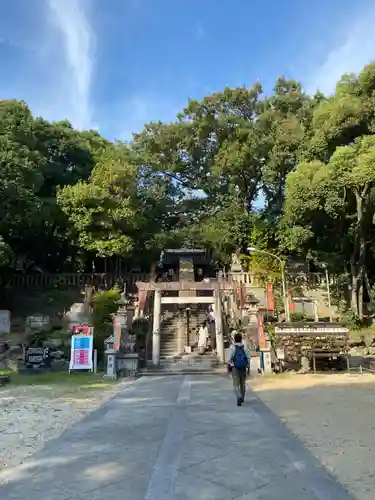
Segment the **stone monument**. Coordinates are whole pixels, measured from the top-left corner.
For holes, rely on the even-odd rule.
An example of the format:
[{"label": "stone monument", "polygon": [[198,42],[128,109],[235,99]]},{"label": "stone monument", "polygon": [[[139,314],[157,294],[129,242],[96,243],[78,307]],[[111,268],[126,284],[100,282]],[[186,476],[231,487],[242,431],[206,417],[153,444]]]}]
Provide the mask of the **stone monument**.
[{"label": "stone monument", "polygon": [[236,253],[233,253],[231,259],[231,267],[230,269],[232,273],[238,273],[243,272],[242,265],[238,256]]}]

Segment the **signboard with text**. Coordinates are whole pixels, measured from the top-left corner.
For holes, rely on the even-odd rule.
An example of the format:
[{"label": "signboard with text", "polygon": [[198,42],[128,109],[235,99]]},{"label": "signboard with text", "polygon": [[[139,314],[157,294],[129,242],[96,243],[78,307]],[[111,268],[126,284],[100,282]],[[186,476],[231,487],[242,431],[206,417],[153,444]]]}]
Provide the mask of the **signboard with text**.
[{"label": "signboard with text", "polygon": [[9,334],[11,330],[11,314],[9,310],[0,310],[0,334]]},{"label": "signboard with text", "polygon": [[40,347],[28,347],[25,352],[25,357],[24,361],[27,368],[39,369],[44,368],[49,368],[51,364],[51,357],[50,348],[48,347],[38,346]]},{"label": "signboard with text", "polygon": [[74,370],[88,370],[93,371],[93,329],[86,324],[87,328],[81,328],[84,325],[80,325],[78,329],[79,334],[73,334],[71,338],[71,355],[70,360],[69,371]]}]

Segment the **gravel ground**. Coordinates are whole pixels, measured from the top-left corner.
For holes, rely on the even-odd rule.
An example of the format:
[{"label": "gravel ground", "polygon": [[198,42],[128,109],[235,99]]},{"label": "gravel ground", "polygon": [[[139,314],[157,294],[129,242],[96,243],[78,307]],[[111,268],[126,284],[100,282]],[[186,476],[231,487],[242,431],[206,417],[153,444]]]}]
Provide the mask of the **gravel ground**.
[{"label": "gravel ground", "polygon": [[261,398],[281,419],[285,424],[336,477],[358,500],[370,500],[374,499],[375,481],[375,396],[375,375],[366,375],[331,374],[333,375],[307,375],[277,376],[272,380],[264,378],[254,381],[253,388]]},{"label": "gravel ground", "polygon": [[46,442],[59,436],[68,428],[80,420],[88,413],[100,407],[109,399],[124,389],[132,381],[126,380],[104,388],[87,391],[86,395],[75,394],[69,386],[50,387],[46,386],[11,387],[0,390],[0,483],[6,479],[6,468],[22,464],[24,460],[43,448]]},{"label": "gravel ground", "polygon": [[[341,375],[295,375],[284,377],[260,378],[253,381],[253,388],[261,398],[306,445],[311,451],[338,479],[359,500],[370,500],[374,499],[375,479],[375,375]],[[0,390],[0,483],[6,482],[7,468],[21,464],[27,458],[42,448],[46,442],[57,437],[88,413],[98,408],[132,382],[124,381],[100,390],[90,390],[85,397],[75,394],[67,387],[48,387],[44,386],[30,387],[11,387]]]}]

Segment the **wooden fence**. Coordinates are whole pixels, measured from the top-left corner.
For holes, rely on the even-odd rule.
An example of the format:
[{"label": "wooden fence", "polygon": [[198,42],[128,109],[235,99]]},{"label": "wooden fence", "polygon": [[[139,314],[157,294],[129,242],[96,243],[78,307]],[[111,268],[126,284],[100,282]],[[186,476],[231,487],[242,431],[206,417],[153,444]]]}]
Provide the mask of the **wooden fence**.
[{"label": "wooden fence", "polygon": [[8,280],[0,276],[0,285],[5,285],[18,288],[33,288],[66,287],[82,287],[86,285],[94,285],[98,287],[111,287],[117,284],[122,287],[126,283],[128,287],[133,287],[137,281],[147,281],[149,278],[149,273],[127,273],[121,276],[109,273],[105,274],[79,273],[53,274],[33,273],[28,274],[14,274]]},{"label": "wooden fence", "polygon": [[[66,287],[82,287],[86,285],[94,285],[100,287],[113,287],[116,283],[121,287],[126,283],[128,288],[134,288],[137,281],[141,281],[146,282],[150,280],[150,274],[145,272],[129,272],[122,275],[118,275],[109,273],[98,273],[94,274],[90,273],[64,273],[66,274],[30,273],[26,274],[20,273],[13,274],[9,279],[5,277],[0,276],[0,286],[6,285],[19,288]],[[264,286],[257,281],[251,273],[245,272],[238,272],[234,273],[219,273],[218,278],[229,283],[244,283],[246,287],[258,287],[263,288]],[[320,276],[313,274],[305,277],[310,284],[319,285],[321,280]]]}]

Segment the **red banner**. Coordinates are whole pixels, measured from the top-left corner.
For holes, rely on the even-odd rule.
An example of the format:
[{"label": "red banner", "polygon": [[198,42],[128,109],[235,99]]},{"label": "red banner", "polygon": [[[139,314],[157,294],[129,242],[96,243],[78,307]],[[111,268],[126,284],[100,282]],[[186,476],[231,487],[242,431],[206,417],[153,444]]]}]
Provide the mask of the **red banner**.
[{"label": "red banner", "polygon": [[243,309],[245,305],[247,302],[247,298],[245,284],[243,283],[241,283],[241,308]]},{"label": "red banner", "polygon": [[258,344],[261,349],[266,347],[266,339],[264,329],[263,316],[263,312],[259,311],[258,311],[257,315],[258,321]]},{"label": "red banner", "polygon": [[236,305],[238,308],[238,309],[242,310],[242,295],[241,284],[239,283],[237,283],[235,289],[235,295]]},{"label": "red banner", "polygon": [[289,311],[293,313],[295,310],[295,305],[292,298],[292,292],[289,292],[288,294],[289,310]]},{"label": "red banner", "polygon": [[273,291],[273,285],[272,283],[268,283],[267,286],[267,310],[272,312],[275,311],[275,299]]}]

